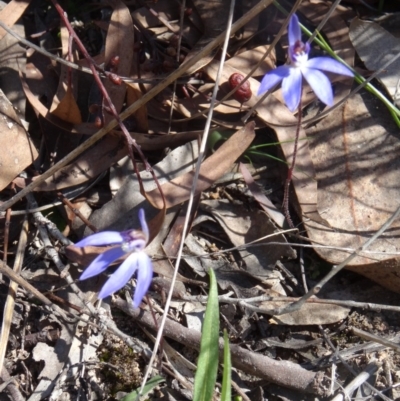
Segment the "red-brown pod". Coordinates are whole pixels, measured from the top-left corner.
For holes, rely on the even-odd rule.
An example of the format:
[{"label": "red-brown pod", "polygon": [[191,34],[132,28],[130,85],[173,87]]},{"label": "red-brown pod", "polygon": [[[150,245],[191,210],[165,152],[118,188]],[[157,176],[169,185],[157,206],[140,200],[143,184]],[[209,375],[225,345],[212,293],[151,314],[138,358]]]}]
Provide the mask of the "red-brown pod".
[{"label": "red-brown pod", "polygon": [[115,68],[116,66],[117,68],[120,62],[120,57],[118,56],[113,56],[112,58],[111,56],[110,62],[110,66]]},{"label": "red-brown pod", "polygon": [[[250,82],[247,80],[241,85],[233,95],[234,99],[241,103],[247,102],[252,96],[252,92],[250,86]],[[231,90],[239,86],[242,81],[243,81],[244,77],[241,73],[235,73],[230,76],[229,81],[230,90]]]},{"label": "red-brown pod", "polygon": [[122,81],[121,77],[114,73],[108,73],[107,76],[110,81],[114,84],[117,85],[121,85]]},{"label": "red-brown pod", "polygon": [[103,122],[101,118],[102,117],[96,116],[94,122],[95,127],[100,129],[101,128],[103,127]]}]

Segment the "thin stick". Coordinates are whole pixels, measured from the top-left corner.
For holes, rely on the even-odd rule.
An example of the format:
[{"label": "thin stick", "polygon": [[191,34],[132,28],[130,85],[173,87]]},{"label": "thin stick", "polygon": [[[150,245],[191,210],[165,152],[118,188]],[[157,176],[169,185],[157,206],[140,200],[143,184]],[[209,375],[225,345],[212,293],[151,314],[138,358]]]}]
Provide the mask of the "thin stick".
[{"label": "thin stick", "polygon": [[168,314],[173,292],[174,285],[176,280],[181,260],[185,238],[189,227],[189,222],[200,170],[203,158],[205,154],[209,130],[211,124],[214,107],[219,86],[219,81],[222,74],[224,64],[231,32],[235,1],[236,0],[231,0],[228,20],[226,30],[224,34],[225,38],[220,61],[210,106],[210,110],[206,121],[203,135],[195,170],[195,173],[191,189],[184,223],[174,271],[171,281],[171,287],[166,302],[164,312],[157,335],[153,350],[153,354],[148,365],[148,367],[144,376],[138,398],[141,395],[147,380],[151,372],[154,361],[156,357],[158,348],[160,344]]},{"label": "thin stick", "polygon": [[289,196],[290,186],[292,179],[293,173],[295,166],[296,159],[298,147],[299,138],[301,126],[302,114],[302,97],[303,89],[301,86],[300,100],[298,108],[298,118],[294,143],[294,147],[292,159],[291,164],[289,168],[287,178],[285,183],[283,205],[283,211],[288,223],[291,228],[295,228],[292,220],[290,215],[289,206]]},{"label": "thin stick", "polygon": [[392,341],[386,339],[353,327],[350,328],[354,335],[358,336],[368,341],[372,341],[393,349],[398,353],[400,353],[400,346]]},{"label": "thin stick", "polygon": [[[3,313],[3,318],[0,337],[0,368],[3,367],[7,346],[11,325],[12,317],[14,310],[16,294],[17,294],[18,284],[12,281],[11,281],[9,285],[8,293]],[[29,227],[29,223],[26,215],[23,223],[20,235],[19,240],[16,256],[14,263],[14,270],[15,274],[19,274],[21,270],[24,258],[24,252],[26,247],[28,235]]]}]

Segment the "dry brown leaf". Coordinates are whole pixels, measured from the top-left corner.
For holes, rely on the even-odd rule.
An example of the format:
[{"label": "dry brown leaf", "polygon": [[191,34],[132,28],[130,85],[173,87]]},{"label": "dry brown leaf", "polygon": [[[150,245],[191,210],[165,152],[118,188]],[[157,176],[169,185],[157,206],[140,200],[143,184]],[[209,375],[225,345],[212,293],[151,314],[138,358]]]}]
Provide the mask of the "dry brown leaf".
[{"label": "dry brown leaf", "polygon": [[162,1],[158,2],[151,3],[151,9],[148,7],[144,7],[138,8],[132,12],[132,15],[138,23],[139,23],[145,28],[160,26],[162,24],[157,16],[152,13],[153,10],[163,19],[167,21],[175,20],[179,19],[179,7],[176,3],[168,1]]},{"label": "dry brown leaf", "polygon": [[[265,212],[258,210],[249,211],[241,205],[234,205],[225,200],[206,200],[202,202],[202,206],[207,205],[207,210],[219,224],[234,247],[241,247],[265,237],[262,241],[256,243],[266,245],[262,247],[249,247],[238,251],[246,265],[240,268],[245,271],[253,277],[265,282],[278,293],[282,294],[286,294],[281,285],[281,281],[282,277],[274,269],[276,262],[283,258],[287,258],[291,259],[296,258],[296,253],[291,247],[287,246],[287,242],[285,236],[280,234]],[[275,245],[267,245],[273,241]]]},{"label": "dry brown leaf", "polygon": [[[400,50],[400,40],[384,29],[377,23],[370,21],[364,21],[356,18],[351,22],[350,29],[350,37],[359,57],[370,71],[377,71],[398,54]],[[400,75],[399,77],[400,62],[398,58],[397,60],[388,66],[379,74],[377,78],[384,86],[395,102],[399,102],[399,90],[398,86]],[[381,49],[385,49],[384,53]]]},{"label": "dry brown leaf", "polygon": [[[30,0],[11,0],[0,12],[0,20],[6,25],[11,28],[20,18],[30,3]],[[0,28],[0,40],[8,33],[2,28]]]},{"label": "dry brown leaf", "polygon": [[[68,100],[71,96],[73,100],[69,100],[73,103],[75,103],[74,108],[77,109],[77,106],[75,100],[77,96],[77,76],[76,72],[62,63],[60,67],[59,81],[57,91],[54,96],[50,111],[53,112],[59,105],[63,100],[68,107]],[[67,58],[69,54],[70,40],[68,29],[62,23],[60,30],[60,35],[62,47],[62,51],[61,55],[63,58]],[[68,117],[68,112],[65,110],[60,114],[66,114]],[[68,60],[70,61],[77,62],[76,57],[72,60]],[[67,93],[68,89],[70,92],[69,96]],[[71,53],[75,56],[75,51]],[[81,117],[78,121],[81,122]],[[70,89],[72,85],[73,90]],[[63,120],[65,118],[59,117]],[[66,100],[63,99],[67,96]],[[66,119],[65,121],[71,122]]]},{"label": "dry brown leaf", "polygon": [[261,189],[254,180],[251,174],[243,163],[240,163],[240,171],[247,186],[255,199],[261,207],[276,224],[279,227],[283,227],[285,219],[284,215],[280,212],[272,202],[266,196]]},{"label": "dry brown leaf", "polygon": [[[135,52],[133,51],[134,43],[134,32],[132,18],[128,7],[120,0],[112,0],[111,5],[114,9],[111,18],[105,43],[105,65],[109,65],[111,59],[118,56],[119,60],[118,66],[114,67],[115,73],[121,76],[128,76],[130,72]],[[125,82],[118,86],[106,78],[104,85],[118,113],[121,111],[125,99],[126,87]],[[114,118],[108,113],[104,113],[104,123],[106,124]]]},{"label": "dry brown leaf", "polygon": [[[148,124],[147,108],[145,104],[133,114],[136,120],[136,127],[137,125],[136,131],[138,132],[147,133],[149,129]],[[129,83],[127,87],[127,105],[128,107],[136,101],[141,98],[141,92],[138,85],[139,84]]]},{"label": "dry brown leaf", "polygon": [[12,180],[36,159],[38,155],[36,150],[27,133],[20,123],[19,119],[16,114],[11,104],[0,89],[0,148],[4,150],[1,152],[0,161],[1,170],[0,179],[0,190],[4,189]]},{"label": "dry brown leaf", "polygon": [[[213,154],[204,161],[200,169],[198,182],[195,193],[196,195],[208,188],[227,171],[230,166],[237,158],[241,156],[254,139],[255,135],[254,129],[256,124],[252,122],[247,124],[244,128],[238,131],[231,137]],[[186,201],[189,197],[190,192],[194,176],[194,171],[181,176],[162,186],[162,190],[166,200],[166,207],[168,208]],[[158,189],[146,193],[147,200],[155,207],[159,209],[163,209],[164,203]]]},{"label": "dry brown leaf", "polygon": [[[385,112],[377,108],[377,99],[366,97],[367,105],[361,95],[357,94],[347,101],[346,105],[332,112],[330,116],[308,130],[311,142],[311,149],[318,180],[318,209],[331,227],[319,224],[311,220],[304,222],[310,238],[318,243],[336,247],[357,248],[376,232],[398,207],[400,196],[399,186],[400,174],[400,161],[398,157],[400,150],[400,142],[397,135],[398,130]],[[382,254],[354,258],[351,263],[351,269],[395,291],[399,291],[400,279],[397,272],[400,258]],[[386,252],[399,252],[400,221],[396,221],[385,234],[378,239],[369,247],[369,251]],[[319,255],[331,263],[336,264],[342,262],[348,253],[337,250],[316,248]]]},{"label": "dry brown leaf", "polygon": [[[336,323],[346,318],[350,312],[350,308],[343,307],[338,305],[319,303],[305,303],[300,310],[278,316],[271,317],[271,322],[276,324],[295,325],[323,325]],[[279,308],[287,305],[287,302],[279,301],[269,301],[260,303],[260,307],[267,310],[270,309]]]},{"label": "dry brown leaf", "polygon": [[[190,60],[193,57],[208,44],[225,30],[228,18],[228,12],[230,4],[230,0],[209,1],[207,0],[193,0],[193,3],[202,21],[204,28],[203,35],[187,55],[185,61],[186,62]],[[188,69],[187,73],[191,74],[208,64],[213,58],[216,52],[216,49],[208,55],[199,60],[195,65]]]},{"label": "dry brown leaf", "polygon": [[[39,100],[40,96],[33,94],[25,76],[26,75],[20,74],[21,84],[22,82],[22,88],[27,99],[38,114],[44,118],[50,123],[55,126],[60,128],[65,131],[75,134],[79,134],[90,135],[94,134],[98,129],[93,124],[89,123],[84,123],[72,125],[72,124],[65,121],[50,113],[47,107]],[[35,68],[32,64],[30,68]]]},{"label": "dry brown leaf", "polygon": [[78,124],[82,123],[81,114],[75,99],[73,95],[70,87],[68,87],[64,97],[61,100],[58,105],[54,110],[52,114],[62,120],[72,124]]},{"label": "dry brown leaf", "polygon": [[[243,75],[247,75],[261,59],[268,50],[270,46],[268,45],[262,45],[241,53],[226,61],[225,65],[229,65],[242,72]],[[268,57],[262,62],[254,72],[252,76],[263,76],[267,71],[276,67],[276,61],[275,50],[273,49],[270,53]]]}]

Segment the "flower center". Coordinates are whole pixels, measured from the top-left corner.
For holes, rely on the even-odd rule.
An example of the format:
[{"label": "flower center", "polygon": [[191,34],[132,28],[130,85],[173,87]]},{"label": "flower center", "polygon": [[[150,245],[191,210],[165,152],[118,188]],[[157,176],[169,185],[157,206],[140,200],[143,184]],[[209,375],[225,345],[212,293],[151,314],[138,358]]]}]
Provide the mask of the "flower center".
[{"label": "flower center", "polygon": [[310,48],[309,44],[308,43],[304,44],[301,40],[297,40],[294,45],[289,48],[289,54],[290,60],[292,65],[296,67],[301,67],[303,63],[305,63],[308,59],[308,55]]},{"label": "flower center", "polygon": [[146,244],[146,240],[145,236],[142,231],[135,230],[131,230],[123,233],[124,240],[121,245],[121,249],[126,253],[132,252],[135,251],[141,251],[145,248]]},{"label": "flower center", "polygon": [[296,55],[300,55],[305,53],[306,52],[305,45],[301,40],[297,40],[294,45],[293,48],[293,54]]}]

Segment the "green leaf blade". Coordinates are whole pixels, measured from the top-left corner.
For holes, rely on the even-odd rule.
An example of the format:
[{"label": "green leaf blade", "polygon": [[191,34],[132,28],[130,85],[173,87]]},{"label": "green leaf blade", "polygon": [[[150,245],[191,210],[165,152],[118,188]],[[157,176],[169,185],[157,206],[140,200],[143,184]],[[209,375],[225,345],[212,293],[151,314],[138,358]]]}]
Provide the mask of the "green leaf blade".
[{"label": "green leaf blade", "polygon": [[231,357],[229,343],[228,335],[226,330],[224,328],[224,358],[223,375],[222,386],[221,397],[221,401],[231,401],[231,367],[232,369],[231,361]]},{"label": "green leaf blade", "polygon": [[217,285],[215,275],[212,269],[209,270],[210,278],[210,289],[202,332],[200,351],[194,386],[194,394],[193,401],[211,401],[214,394],[218,368],[219,346],[219,309]]}]

